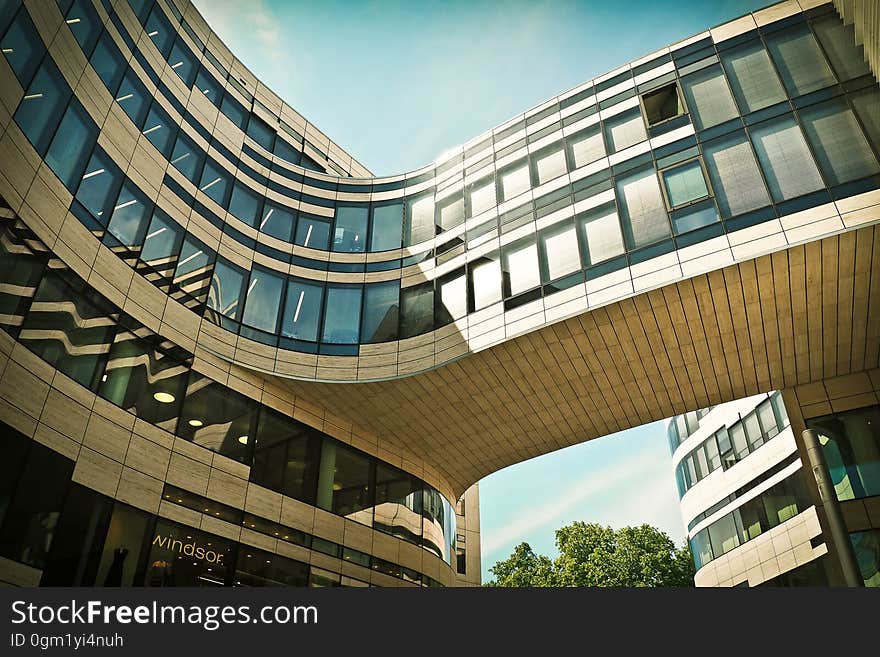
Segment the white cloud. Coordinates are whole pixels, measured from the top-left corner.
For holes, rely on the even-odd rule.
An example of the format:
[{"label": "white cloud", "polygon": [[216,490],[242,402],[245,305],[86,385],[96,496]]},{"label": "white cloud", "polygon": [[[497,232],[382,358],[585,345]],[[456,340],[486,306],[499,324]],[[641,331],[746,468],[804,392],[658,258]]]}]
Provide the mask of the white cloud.
[{"label": "white cloud", "polygon": [[[551,532],[567,521],[578,519],[617,526],[647,522],[658,526],[677,540],[681,538],[682,532],[678,506],[670,495],[671,478],[669,463],[633,459],[604,470],[599,477],[592,477],[568,489],[564,493],[538,505],[521,507],[517,512],[514,520],[497,530],[490,530],[484,526],[481,538],[482,554],[485,561],[493,562],[493,553],[509,549],[516,543],[539,531]],[[620,496],[609,500],[608,492]],[[621,496],[621,491],[628,492]]]},{"label": "white cloud", "polygon": [[195,0],[195,4],[211,28],[220,36],[233,52],[241,52],[240,47],[256,49],[260,55],[276,66],[283,66],[284,58],[281,49],[282,37],[279,27],[280,21],[272,9],[262,0]]}]

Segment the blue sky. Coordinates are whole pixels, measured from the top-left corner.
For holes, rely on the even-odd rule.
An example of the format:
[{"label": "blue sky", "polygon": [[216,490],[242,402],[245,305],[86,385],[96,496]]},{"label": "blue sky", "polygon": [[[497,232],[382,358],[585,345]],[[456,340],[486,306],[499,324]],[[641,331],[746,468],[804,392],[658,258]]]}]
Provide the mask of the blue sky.
[{"label": "blue sky", "polygon": [[[770,3],[764,0],[582,2],[527,0],[451,0],[443,2],[385,1],[193,0],[212,27],[244,63],[271,88],[378,176],[420,168],[446,151],[569,88],[669,44]],[[481,518],[484,581],[490,577],[487,569],[525,539],[538,551],[554,555],[553,530],[576,519],[620,526],[645,522],[658,526],[680,542],[684,537],[662,423],[654,423],[518,464],[487,477],[481,484]]]}]

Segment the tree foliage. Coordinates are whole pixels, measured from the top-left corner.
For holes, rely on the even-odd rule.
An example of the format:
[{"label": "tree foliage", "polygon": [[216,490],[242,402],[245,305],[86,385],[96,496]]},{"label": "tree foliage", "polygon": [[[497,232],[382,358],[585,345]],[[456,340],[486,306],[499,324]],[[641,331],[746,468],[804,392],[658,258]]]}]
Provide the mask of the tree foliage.
[{"label": "tree foliage", "polygon": [[554,587],[569,586],[592,587],[634,587],[693,586],[694,567],[687,545],[678,548],[667,534],[647,524],[617,530],[594,523],[575,522],[557,530],[555,536],[559,556],[554,560],[534,552],[527,542],[519,544],[508,559],[496,563],[490,570],[495,578],[488,586],[511,587]]}]

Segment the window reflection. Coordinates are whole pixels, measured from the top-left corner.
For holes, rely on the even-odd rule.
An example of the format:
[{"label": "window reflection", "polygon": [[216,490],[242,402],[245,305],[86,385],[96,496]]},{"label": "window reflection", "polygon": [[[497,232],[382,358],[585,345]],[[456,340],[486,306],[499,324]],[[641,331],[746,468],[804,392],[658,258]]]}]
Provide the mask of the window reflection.
[{"label": "window reflection", "polygon": [[604,157],[606,153],[601,130],[598,122],[596,125],[579,132],[568,138],[568,149],[571,169],[576,169]]},{"label": "window reflection", "polygon": [[391,341],[397,339],[399,298],[400,288],[399,280],[379,283],[367,284],[364,289],[364,303],[360,343],[374,343]]},{"label": "window reflection", "polygon": [[610,152],[617,152],[645,140],[647,136],[641,114],[638,107],[616,115],[604,121],[605,136],[608,143]]},{"label": "window reflection", "polygon": [[435,300],[435,318],[437,327],[443,326],[464,316],[467,312],[467,281],[463,269],[437,280],[437,292]]},{"label": "window reflection", "polygon": [[292,232],[295,219],[295,211],[270,200],[266,198],[262,211],[260,222],[258,227],[260,231],[289,243],[292,239]]},{"label": "window reflection", "polygon": [[546,283],[560,278],[579,270],[581,266],[576,229],[572,223],[568,221],[547,229],[540,233],[539,238],[541,249],[542,281]]},{"label": "window reflection", "polygon": [[372,223],[370,229],[370,251],[380,251],[401,248],[401,228],[403,220],[403,207],[400,202],[388,205],[374,206],[372,210]]},{"label": "window reflection", "polygon": [[294,243],[309,248],[327,250],[329,245],[330,225],[328,220],[306,215],[300,213],[297,223]]},{"label": "window reflection", "polygon": [[435,234],[434,225],[435,205],[433,195],[422,196],[422,197],[408,200],[406,207],[406,218],[405,245],[412,245],[420,243],[432,238]]},{"label": "window reflection", "polygon": [[494,179],[488,178],[468,186],[469,216],[476,216],[496,205],[496,196]]},{"label": "window reflection", "polygon": [[394,467],[380,462],[377,467],[376,478],[376,501],[374,511],[373,528],[413,543],[419,543],[422,533],[422,485],[419,480]]},{"label": "window reflection", "polygon": [[279,274],[255,265],[252,271],[245,295],[245,305],[242,319],[243,323],[266,332],[273,333],[277,332],[278,317],[284,281],[284,277]]},{"label": "window reflection", "polygon": [[366,250],[366,234],[368,215],[368,207],[358,206],[337,206],[336,211],[332,250],[342,252],[362,252]]},{"label": "window reflection", "polygon": [[145,196],[131,181],[126,181],[119,194],[107,227],[109,232],[124,246],[139,246],[143,243],[151,216],[152,203]]},{"label": "window reflection", "polygon": [[256,418],[257,403],[250,399],[209,379],[194,371],[190,371],[187,387],[176,433],[183,438],[217,453],[245,463],[249,463]]},{"label": "window reflection", "polygon": [[321,316],[323,291],[323,286],[318,283],[299,279],[291,278],[288,284],[285,307],[281,328],[283,336],[295,339],[316,342],[317,338],[318,328]]},{"label": "window reflection", "polygon": [[214,269],[214,273],[207,301],[208,308],[216,312],[207,316],[216,323],[221,323],[218,314],[234,319],[240,319],[242,293],[245,279],[243,270],[230,264],[224,260],[218,259]]},{"label": "window reflection", "polygon": [[370,508],[373,504],[371,482],[371,462],[367,456],[332,440],[325,439],[322,446],[316,503],[318,507],[367,525],[371,524],[372,516]]},{"label": "window reflection", "polygon": [[240,182],[236,182],[233,187],[231,198],[229,202],[229,212],[242,221],[253,227],[257,227],[257,222],[261,214],[261,197],[255,192]]},{"label": "window reflection", "polygon": [[416,336],[431,331],[433,327],[434,301],[434,286],[432,282],[428,282],[401,290],[401,304],[400,339]]},{"label": "window reflection", "polygon": [[497,253],[480,258],[469,266],[471,277],[471,284],[474,310],[479,310],[502,300],[502,284],[501,265]]},{"label": "window reflection", "polygon": [[537,246],[533,235],[512,245],[505,247],[503,251],[503,261],[505,292],[505,296],[516,295],[540,285],[540,278]]},{"label": "window reflection", "polygon": [[448,197],[437,203],[437,224],[441,231],[449,230],[463,223],[465,214],[464,205],[464,198],[460,192]]},{"label": "window reflection", "polygon": [[322,335],[322,342],[341,344],[357,344],[359,340],[359,331],[361,304],[361,286],[341,285],[328,285],[326,291],[325,317]]},{"label": "window reflection", "polygon": [[585,266],[594,265],[616,256],[626,253],[624,245],[617,213],[614,204],[610,203],[582,214],[575,219],[580,227],[580,233],[582,241],[582,249]]}]

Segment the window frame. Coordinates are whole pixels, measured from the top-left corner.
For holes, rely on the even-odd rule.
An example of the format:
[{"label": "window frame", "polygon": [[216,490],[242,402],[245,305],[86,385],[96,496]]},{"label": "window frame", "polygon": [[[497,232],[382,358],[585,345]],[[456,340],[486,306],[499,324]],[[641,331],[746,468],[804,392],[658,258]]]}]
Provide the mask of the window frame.
[{"label": "window frame", "polygon": [[[708,171],[702,157],[702,153],[692,157],[665,167],[656,169],[661,183],[660,186],[666,208],[668,213],[685,208],[715,197],[711,181],[708,175]],[[665,177],[666,172],[682,167],[695,161],[698,162],[707,191],[706,195],[686,202],[678,205],[673,206],[669,198]]]},{"label": "window frame", "polygon": [[[677,77],[671,81],[640,93],[638,93],[639,105],[646,132],[650,139],[650,131],[662,126],[683,116],[690,114],[688,106],[680,85],[680,79]],[[652,123],[649,120],[646,106],[643,97],[658,93],[661,90],[671,86],[674,87],[680,105],[683,109],[683,111],[671,117]]]}]

